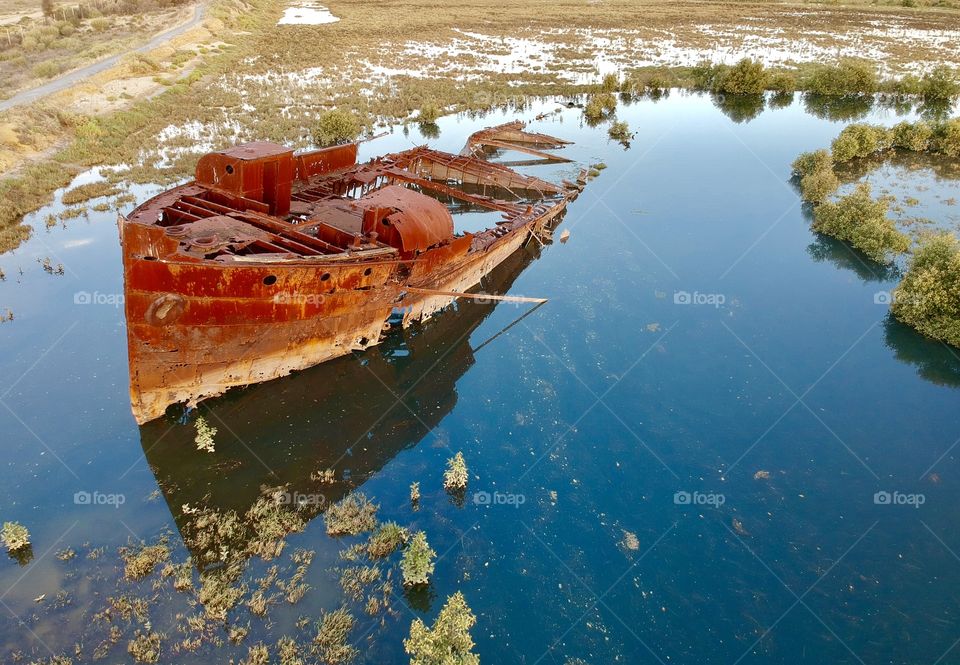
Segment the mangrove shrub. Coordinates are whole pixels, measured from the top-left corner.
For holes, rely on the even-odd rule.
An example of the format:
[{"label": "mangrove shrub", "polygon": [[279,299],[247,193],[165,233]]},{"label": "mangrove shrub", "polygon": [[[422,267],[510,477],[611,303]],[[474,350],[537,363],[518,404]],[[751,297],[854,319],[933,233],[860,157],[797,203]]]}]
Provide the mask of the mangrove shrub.
[{"label": "mangrove shrub", "polygon": [[873,94],[878,91],[879,85],[876,70],[872,64],[863,60],[845,59],[835,65],[820,65],[815,69],[808,82],[807,89],[815,94],[832,96]]},{"label": "mangrove shrub", "polygon": [[832,153],[834,161],[840,163],[856,158],[866,157],[889,149],[893,142],[893,135],[891,131],[878,126],[857,123],[846,126],[832,143]]},{"label": "mangrove shrub", "polygon": [[331,110],[323,113],[319,119],[313,135],[315,143],[320,146],[328,146],[351,142],[357,138],[362,130],[361,122],[354,113],[338,110]]},{"label": "mangrove shrub", "polygon": [[814,230],[850,243],[870,258],[879,263],[886,263],[891,260],[891,256],[905,252],[909,247],[909,238],[897,230],[893,221],[887,217],[888,205],[886,201],[872,199],[869,183],[860,183],[853,192],[836,202],[824,202],[815,209],[813,226]]},{"label": "mangrove shrub", "polygon": [[744,94],[755,95],[763,93],[766,88],[768,77],[762,62],[753,60],[749,58],[744,58],[731,67],[724,67],[714,76],[712,88],[715,92],[731,94]]},{"label": "mangrove shrub", "polygon": [[914,251],[903,279],[893,292],[891,311],[896,318],[932,338],[960,347],[960,243],[952,234],[944,233],[926,237]]}]

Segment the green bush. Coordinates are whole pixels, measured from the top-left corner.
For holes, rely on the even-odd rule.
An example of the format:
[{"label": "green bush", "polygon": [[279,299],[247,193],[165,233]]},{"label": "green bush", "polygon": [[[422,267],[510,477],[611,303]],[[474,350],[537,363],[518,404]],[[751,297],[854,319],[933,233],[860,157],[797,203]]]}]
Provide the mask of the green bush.
[{"label": "green bush", "polygon": [[862,182],[852,193],[835,202],[826,202],[815,208],[813,226],[814,230],[850,243],[870,258],[879,263],[889,263],[891,256],[905,252],[909,247],[909,238],[897,230],[892,220],[887,217],[888,204],[884,201],[872,199],[870,186]]},{"label": "green bush", "polygon": [[933,130],[928,123],[921,121],[914,123],[904,121],[894,126],[892,139],[893,147],[914,152],[923,152],[929,149],[933,135]]},{"label": "green bush", "polygon": [[818,171],[827,170],[832,170],[833,164],[831,154],[827,151],[822,149],[815,151],[802,153],[792,164],[792,172],[794,176],[801,177],[813,174]]},{"label": "green bush", "polygon": [[833,96],[840,95],[873,94],[878,90],[879,86],[876,70],[871,63],[860,60],[846,59],[835,65],[821,65],[815,69],[809,80],[807,89],[816,94]]},{"label": "green bush", "polygon": [[944,122],[936,128],[932,142],[933,149],[937,152],[955,158],[960,158],[960,117]]},{"label": "green bush", "polygon": [[418,112],[417,122],[424,124],[430,124],[435,123],[437,119],[441,116],[441,111],[434,103],[427,103]]},{"label": "green bush", "polygon": [[755,61],[749,58],[744,58],[732,67],[725,68],[717,74],[713,81],[713,91],[728,94],[748,94],[752,95],[761,94],[766,88],[768,78],[763,64],[759,61]]},{"label": "green bush", "polygon": [[960,95],[960,84],[956,70],[944,65],[939,65],[922,77],[920,93],[926,101],[950,101]]},{"label": "green bush", "polygon": [[620,90],[620,82],[619,77],[615,74],[608,74],[603,77],[600,87],[601,92],[611,93]]},{"label": "green bush", "polygon": [[625,142],[630,140],[631,136],[628,123],[624,121],[617,121],[612,123],[608,131],[609,137],[617,141]]},{"label": "green bush", "polygon": [[923,88],[923,83],[921,79],[915,75],[907,74],[892,84],[892,89],[894,93],[900,96],[918,96],[922,94]]},{"label": "green bush", "polygon": [[702,90],[714,90],[715,80],[724,68],[720,65],[716,65],[708,60],[702,60],[691,68],[691,76],[694,88]]},{"label": "green bush", "polygon": [[352,112],[337,110],[331,110],[323,113],[319,119],[313,135],[315,143],[320,146],[327,146],[351,142],[356,139],[363,129],[360,120]]},{"label": "green bush", "polygon": [[822,170],[803,176],[800,181],[800,186],[802,197],[807,201],[816,204],[824,203],[838,188],[840,184],[839,180],[832,169]]},{"label": "green bush", "polygon": [[891,311],[898,320],[913,327],[923,334],[956,346],[960,346],[960,244],[952,234],[944,233],[925,238],[913,253],[904,278],[893,292]]},{"label": "green bush", "polygon": [[792,73],[780,71],[775,73],[769,74],[767,82],[767,88],[773,91],[783,93],[796,91],[798,86],[796,78]]},{"label": "green bush", "polygon": [[588,120],[597,121],[613,112],[616,108],[617,102],[615,96],[611,93],[597,93],[590,96],[584,109],[584,114]]},{"label": "green bush", "polygon": [[437,618],[432,629],[427,627],[421,619],[417,618],[411,624],[410,637],[404,640],[405,651],[411,657],[410,661],[411,665],[479,665],[480,661],[479,656],[473,653],[474,642],[471,637],[470,630],[476,622],[476,618],[467,604],[461,592],[458,592],[448,598]]},{"label": "green bush", "polygon": [[428,544],[425,532],[419,530],[410,540],[405,550],[400,566],[403,577],[403,585],[408,586],[422,585],[429,583],[429,576],[433,573],[435,565],[433,561],[436,557],[436,553]]},{"label": "green bush", "polygon": [[841,163],[856,158],[866,157],[888,149],[892,146],[893,136],[891,131],[881,127],[857,123],[845,127],[831,145],[834,162]]},{"label": "green bush", "polygon": [[60,66],[56,63],[51,61],[46,61],[38,64],[31,70],[34,77],[42,79],[52,78],[60,74],[61,70]]}]

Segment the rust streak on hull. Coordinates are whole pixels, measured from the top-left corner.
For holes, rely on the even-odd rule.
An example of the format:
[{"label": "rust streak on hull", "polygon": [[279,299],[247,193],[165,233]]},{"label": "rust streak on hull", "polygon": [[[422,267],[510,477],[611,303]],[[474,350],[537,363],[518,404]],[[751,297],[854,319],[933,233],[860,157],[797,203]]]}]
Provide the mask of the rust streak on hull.
[{"label": "rust streak on hull", "polygon": [[[192,405],[236,387],[270,380],[378,344],[393,319],[403,326],[428,318],[478,283],[533,236],[545,233],[584,184],[558,186],[467,154],[453,155],[421,147],[356,164],[356,145],[338,146],[298,155],[273,143],[254,143],[207,155],[198,162],[196,180],[158,195],[118,221],[123,254],[132,410],[139,424],[162,416],[173,403]],[[442,195],[502,214],[503,220],[485,232],[458,234]],[[467,146],[491,145],[502,139],[550,148],[566,143],[541,134],[527,134],[515,122]]]}]

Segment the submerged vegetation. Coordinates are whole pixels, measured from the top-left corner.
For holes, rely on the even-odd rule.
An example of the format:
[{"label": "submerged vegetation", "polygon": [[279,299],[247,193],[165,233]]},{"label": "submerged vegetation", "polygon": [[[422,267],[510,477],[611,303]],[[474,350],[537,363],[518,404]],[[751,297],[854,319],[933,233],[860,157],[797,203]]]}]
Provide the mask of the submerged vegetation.
[{"label": "submerged vegetation", "polygon": [[354,535],[373,530],[376,526],[376,514],[378,506],[370,502],[364,494],[358,492],[351,494],[328,508],[324,516],[327,533],[332,536],[349,535]]}]

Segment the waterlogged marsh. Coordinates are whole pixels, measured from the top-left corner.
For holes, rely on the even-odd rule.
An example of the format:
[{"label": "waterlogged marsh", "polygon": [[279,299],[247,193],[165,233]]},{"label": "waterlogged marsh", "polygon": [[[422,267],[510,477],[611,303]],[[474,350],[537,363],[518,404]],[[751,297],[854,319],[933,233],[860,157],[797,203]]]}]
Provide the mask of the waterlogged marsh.
[{"label": "waterlogged marsh", "polygon": [[[735,123],[706,96],[675,94],[618,108],[635,133],[628,151],[569,109],[529,126],[577,142],[566,150],[580,162],[607,164],[569,211],[561,227],[571,238],[512,258],[483,288],[551,300],[515,324],[528,306],[467,303],[372,350],[205,404],[198,410],[217,431],[214,453],[197,450],[195,414],[135,427],[129,412],[119,250],[113,212],[92,212],[47,230],[44,221],[57,204],[30,217],[36,235],[14,254],[1,255],[0,310],[10,307],[15,319],[0,325],[3,343],[0,421],[6,459],[0,482],[2,517],[28,526],[34,550],[29,564],[7,559],[0,569],[3,659],[22,649],[27,661],[62,653],[87,663],[106,640],[110,662],[126,659],[136,631],[162,633],[160,662],[220,662],[262,641],[276,660],[281,636],[312,645],[319,616],[346,602],[357,619],[350,636],[362,662],[405,663],[402,642],[415,615],[433,621],[447,597],[460,590],[479,619],[472,633],[483,662],[737,662],[858,662],[936,662],[958,638],[956,536],[959,359],[953,352],[888,319],[882,295],[896,285],[897,274],[870,266],[838,242],[814,235],[788,174],[798,153],[828,145],[843,125],[809,115],[800,102]],[[378,519],[425,531],[438,557],[429,589],[405,593],[394,571],[390,609],[371,616],[341,588],[342,550],[366,536],[328,537],[322,509],[355,488],[379,504]],[[202,608],[175,587],[188,554],[207,575],[236,566],[244,593],[223,627]],[[275,486],[301,508],[279,531],[292,531],[278,557],[265,528],[278,526],[259,501]],[[514,116],[497,114],[484,118],[441,118],[436,147],[457,151],[470,131]],[[446,460],[462,449],[471,475],[461,504],[442,489]],[[193,526],[204,507],[243,518],[211,543],[198,538]],[[934,218],[956,187],[922,173],[918,207]],[[363,145],[365,157],[422,141],[413,128]],[[116,554],[130,540],[154,545],[166,534],[169,562],[162,549]],[[125,572],[147,570],[156,558],[156,570],[137,582],[124,579]],[[867,120],[891,125],[899,118],[885,110]],[[311,586],[294,604],[286,596],[301,583]],[[421,483],[417,511],[410,503],[410,483]],[[399,560],[396,552],[379,564],[383,577]],[[253,596],[266,585],[266,619]],[[531,118],[558,105],[544,102],[523,115]],[[112,620],[94,619],[115,598]],[[160,188],[134,187],[141,201]],[[193,586],[204,584],[196,569],[186,568]],[[236,646],[229,635],[238,628],[248,631]],[[211,548],[224,566],[204,563]],[[202,636],[194,652],[183,645]]]}]

